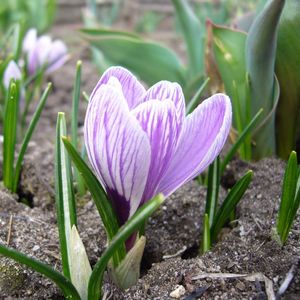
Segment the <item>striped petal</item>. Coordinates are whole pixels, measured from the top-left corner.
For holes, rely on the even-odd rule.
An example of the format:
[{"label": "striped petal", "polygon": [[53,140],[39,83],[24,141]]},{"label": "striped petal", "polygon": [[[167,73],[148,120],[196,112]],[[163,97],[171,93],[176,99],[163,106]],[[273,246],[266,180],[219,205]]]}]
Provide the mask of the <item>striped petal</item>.
[{"label": "striped petal", "polygon": [[175,150],[179,134],[179,125],[175,107],[172,101],[168,100],[163,101],[153,100],[141,104],[131,112],[136,117],[144,131],[146,132],[150,141],[151,149],[151,162],[147,182],[144,193],[142,203],[150,199],[156,194],[158,185],[159,184],[169,165]]},{"label": "striped petal", "polygon": [[163,101],[167,99],[171,100],[174,103],[178,117],[182,124],[185,117],[185,101],[183,93],[181,88],[179,84],[170,82],[168,81],[160,81],[154,85],[148,90],[147,91],[144,97],[143,102],[155,99],[158,100]]},{"label": "striped petal", "polygon": [[120,83],[122,87],[122,91],[125,98],[128,104],[128,107],[131,109],[135,108],[138,104],[142,102],[142,98],[146,91],[133,74],[126,69],[118,66],[119,67],[112,67],[106,70],[100,79],[92,93],[92,97],[96,92],[101,85],[107,83],[111,77],[115,77]]},{"label": "striped petal", "polygon": [[214,160],[221,150],[227,138],[231,124],[232,112],[230,99],[226,95],[220,94],[216,94],[199,105],[195,111],[186,118],[177,146],[176,152],[166,173],[157,191],[162,192],[165,196],[169,195],[179,187],[199,174]]},{"label": "striped petal", "polygon": [[140,204],[147,180],[150,162],[150,144],[147,135],[142,129],[135,117],[131,114],[125,101],[121,93],[111,85],[103,85],[98,88],[90,100],[87,111],[85,121],[85,143],[89,159],[99,179],[104,185],[113,203],[119,218],[120,224],[123,224],[136,210]]}]

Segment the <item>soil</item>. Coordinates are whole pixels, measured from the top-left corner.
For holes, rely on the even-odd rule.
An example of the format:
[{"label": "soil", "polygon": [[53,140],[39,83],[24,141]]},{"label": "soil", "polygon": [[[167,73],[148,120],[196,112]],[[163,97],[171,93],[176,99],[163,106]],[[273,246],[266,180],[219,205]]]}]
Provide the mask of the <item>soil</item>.
[{"label": "soil", "polygon": [[[147,242],[142,263],[142,276],[136,286],[124,291],[118,290],[106,276],[104,289],[107,299],[271,299],[270,294],[277,293],[280,285],[292,266],[296,269],[292,283],[284,294],[283,299],[300,299],[300,273],[298,268],[300,255],[300,217],[299,213],[290,233],[287,243],[282,247],[272,238],[278,210],[285,163],[275,158],[269,158],[256,163],[246,163],[239,160],[232,161],[222,181],[225,187],[229,186],[251,168],[254,172],[253,181],[237,209],[236,218],[222,233],[218,242],[209,252],[200,256],[198,252],[205,200],[206,189],[195,182],[190,182],[173,194],[150,219],[146,231]],[[87,46],[77,46],[81,42],[75,34],[70,34],[70,28],[54,30],[54,35],[64,37],[72,54],[70,61],[50,78],[54,85],[53,92],[50,96],[25,158],[18,194],[14,196],[4,188],[0,188],[0,241],[44,262],[61,271],[59,251],[58,233],[56,225],[54,181],[54,142],[57,111],[64,111],[69,121],[71,108],[72,87],[75,74],[75,65],[78,58],[83,59],[83,76],[82,89],[89,94],[100,76],[88,58]],[[42,276],[8,259],[0,257],[0,299],[64,299],[54,284]],[[106,236],[96,208],[88,194],[82,199],[77,200],[78,222],[78,230],[85,246],[92,266],[94,265],[106,246]],[[79,123],[83,124],[86,105],[83,99],[80,104]],[[220,198],[224,199],[225,189],[221,189]],[[232,274],[233,278],[227,278],[228,273]],[[28,206],[18,201],[27,202]]]}]

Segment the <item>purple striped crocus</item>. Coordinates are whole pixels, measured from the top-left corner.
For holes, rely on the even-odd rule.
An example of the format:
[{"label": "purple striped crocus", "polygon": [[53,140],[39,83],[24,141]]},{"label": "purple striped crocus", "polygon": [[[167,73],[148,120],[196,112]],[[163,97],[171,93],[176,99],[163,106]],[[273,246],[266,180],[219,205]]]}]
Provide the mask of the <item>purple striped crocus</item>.
[{"label": "purple striped crocus", "polygon": [[103,75],[91,95],[86,114],[84,128],[85,144],[90,162],[99,180],[105,188],[118,216],[121,226],[145,202],[149,200],[158,193],[162,193],[167,197],[185,183],[192,179],[204,170],[216,157],[220,152],[227,138],[231,125],[232,111],[230,99],[226,95],[216,94],[202,102],[190,115],[185,116],[185,102],[182,90],[178,84],[165,81],[159,82],[146,91],[141,84],[129,71],[121,67],[111,67]]},{"label": "purple striped crocus", "polygon": [[48,74],[54,71],[59,68],[67,61],[68,57],[68,53],[66,45],[60,40],[53,41],[49,36],[45,35],[38,37],[37,34],[37,30],[32,28],[27,32],[23,41],[23,52],[26,54],[27,68],[29,75],[35,74],[41,67],[45,67],[45,73]]}]

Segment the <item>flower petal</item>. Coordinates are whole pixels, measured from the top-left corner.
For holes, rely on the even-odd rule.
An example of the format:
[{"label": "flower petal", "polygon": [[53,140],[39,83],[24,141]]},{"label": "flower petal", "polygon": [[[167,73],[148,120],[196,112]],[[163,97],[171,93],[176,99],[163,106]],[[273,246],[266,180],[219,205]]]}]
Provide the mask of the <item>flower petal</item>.
[{"label": "flower petal", "polygon": [[226,95],[220,94],[216,94],[208,99],[198,106],[196,110],[186,118],[177,147],[176,152],[173,158],[170,166],[160,184],[157,192],[162,192],[165,196],[169,195],[179,187],[199,174],[215,159],[223,147],[228,135],[231,125],[232,111],[230,99]]},{"label": "flower petal", "polygon": [[50,36],[45,35],[38,38],[35,48],[37,50],[37,54],[38,58],[39,66],[40,67],[49,62],[48,60],[52,45],[52,41]]},{"label": "flower petal", "polygon": [[57,40],[53,42],[51,46],[51,49],[48,56],[48,61],[49,65],[46,72],[48,74],[56,70],[62,66],[66,61],[68,57],[66,45],[60,40]]},{"label": "flower petal", "polygon": [[113,77],[117,78],[121,85],[123,94],[128,104],[128,107],[131,109],[135,108],[138,104],[142,102],[142,98],[146,91],[140,83],[133,74],[126,69],[122,67],[116,66],[118,67],[112,67],[106,70],[103,74],[92,93],[92,97],[96,92],[102,84],[108,83],[109,79]]},{"label": "flower petal", "polygon": [[146,183],[150,162],[150,145],[149,140],[146,134],[142,129],[135,117],[131,114],[125,101],[119,91],[109,85],[104,85],[100,86],[94,94],[89,103],[85,120],[85,143],[89,159],[98,177],[105,187],[111,199],[122,224],[134,213],[140,204]]},{"label": "flower petal", "polygon": [[158,185],[167,169],[175,150],[179,134],[179,125],[175,107],[172,101],[168,100],[163,101],[155,100],[142,103],[131,112],[136,117],[144,131],[146,132],[150,141],[151,149],[151,162],[146,186],[142,201],[143,203],[152,198],[156,194]]},{"label": "flower petal", "polygon": [[185,101],[183,93],[181,88],[179,84],[167,81],[160,81],[154,85],[148,90],[147,91],[145,96],[142,102],[152,100],[154,99],[162,101],[167,99],[171,100],[174,104],[175,105],[177,114],[182,123],[185,117]]},{"label": "flower petal", "polygon": [[32,28],[28,30],[24,38],[22,47],[24,52],[26,53],[32,50],[35,46],[37,39],[37,30],[38,29]]},{"label": "flower petal", "polygon": [[12,79],[16,80],[20,80],[22,76],[21,73],[21,72],[18,66],[15,62],[16,61],[11,60],[7,66],[4,73],[3,78],[3,83],[6,89],[10,88],[9,87],[10,80]]}]

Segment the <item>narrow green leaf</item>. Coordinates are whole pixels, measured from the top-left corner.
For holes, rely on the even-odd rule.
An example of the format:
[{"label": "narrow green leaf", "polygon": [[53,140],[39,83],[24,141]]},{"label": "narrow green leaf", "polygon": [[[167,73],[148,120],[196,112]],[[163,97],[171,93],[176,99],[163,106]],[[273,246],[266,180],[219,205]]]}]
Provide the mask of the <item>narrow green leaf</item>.
[{"label": "narrow green leaf", "polygon": [[147,220],[162,203],[164,200],[163,194],[159,194],[146,203],[141,207],[137,211],[120,229],[118,232],[110,242],[107,248],[100,258],[95,266],[91,275],[89,283],[88,298],[90,300],[95,300],[101,298],[101,292],[103,276],[104,272],[109,261],[112,256],[115,252],[134,232],[138,231],[140,226]]},{"label": "narrow green leaf", "polygon": [[297,161],[297,157],[296,152],[292,151],[289,158],[285,171],[283,182],[280,206],[278,214],[277,225],[277,231],[280,237],[282,242],[284,242],[288,233],[286,230],[287,225],[289,222],[288,218],[294,202],[297,184],[297,174],[298,170]]},{"label": "narrow green leaf", "polygon": [[211,228],[214,219],[218,203],[219,194],[220,176],[220,160],[219,155],[209,167],[208,172],[208,181],[207,188],[206,203],[205,212],[208,216],[209,221],[209,225]]},{"label": "narrow green leaf", "polygon": [[43,94],[34,114],[32,118],[26,133],[25,134],[21,147],[16,163],[14,176],[13,187],[12,191],[16,193],[17,190],[19,179],[21,169],[24,156],[27,149],[28,144],[31,138],[35,128],[39,120],[41,114],[46,102],[51,89],[52,85],[53,84],[49,83]]},{"label": "narrow green leaf", "polygon": [[[73,93],[72,109],[71,128],[71,140],[74,147],[77,148],[78,146],[78,117],[79,101],[80,97],[81,77],[82,61],[77,61],[75,80],[74,84]],[[76,168],[74,171],[74,177],[77,184],[77,189],[80,195],[82,196],[86,193],[84,183],[82,178],[78,172]]]},{"label": "narrow green leaf", "polygon": [[243,143],[246,137],[247,137],[252,133],[258,122],[262,114],[263,110],[264,109],[260,109],[250,122],[245,128],[236,141],[232,146],[224,158],[221,165],[221,169],[220,174],[222,175],[227,165],[232,159],[234,155],[235,155],[239,148]]},{"label": "narrow green leaf", "polygon": [[201,249],[200,254],[204,254],[205,252],[209,251],[211,247],[211,243],[210,230],[209,218],[208,214],[206,214],[204,215],[203,226],[203,234],[202,238]]},{"label": "narrow green leaf", "polygon": [[17,251],[0,244],[0,254],[12,259],[24,265],[45,276],[49,279],[53,281],[61,290],[66,299],[75,300],[81,300],[81,299],[76,289],[69,280],[64,276],[49,266],[37,260]]},{"label": "narrow green leaf", "polygon": [[3,135],[3,180],[4,184],[8,189],[12,190],[13,186],[14,174],[14,160],[16,140],[17,128],[18,113],[19,93],[19,86],[18,82],[11,81],[7,95],[4,112]]},{"label": "narrow green leaf", "polygon": [[55,184],[56,198],[57,220],[59,232],[63,272],[67,278],[71,279],[70,266],[70,241],[72,226],[76,224],[76,211],[73,187],[73,185],[71,166],[68,154],[62,142],[61,137],[66,135],[67,133],[65,117],[64,113],[58,113],[56,132],[55,161]]},{"label": "narrow green leaf", "polygon": [[152,85],[161,80],[175,81],[179,83],[183,86],[185,85],[184,69],[176,54],[167,48],[155,43],[128,37],[118,36],[104,36],[100,35],[98,36],[85,34],[85,39],[92,45],[100,49],[106,58],[112,63],[117,65],[121,65],[129,69],[135,73],[144,81],[149,85]]},{"label": "narrow green leaf", "polygon": [[[87,187],[91,194],[103,223],[109,239],[110,240],[116,235],[119,229],[118,221],[116,215],[108,198],[103,188],[96,177],[67,138],[63,137],[62,139],[67,150],[75,166],[78,170],[83,178]],[[120,246],[117,252],[114,256],[114,262],[116,266],[124,257],[126,253],[124,244],[123,246]]]},{"label": "narrow green leaf", "polygon": [[78,137],[78,111],[80,95],[81,77],[82,62],[81,61],[77,61],[75,79],[73,91],[72,111],[71,128],[71,140],[74,147],[77,147]]},{"label": "narrow green leaf", "polygon": [[187,48],[189,59],[189,69],[191,72],[191,77],[194,77],[200,74],[204,73],[204,48],[205,44],[204,39],[204,31],[201,27],[201,24],[195,13],[194,13],[192,8],[187,1],[177,0],[172,0],[173,5],[184,37]]},{"label": "narrow green leaf", "polygon": [[196,107],[199,102],[201,96],[203,92],[210,80],[210,78],[207,78],[200,87],[197,91],[196,93],[193,97],[188,103],[186,110],[186,115],[190,114]]},{"label": "narrow green leaf", "polygon": [[211,235],[212,241],[216,241],[217,238],[220,231],[230,216],[230,214],[232,211],[236,206],[241,199],[248,187],[251,181],[253,173],[250,169],[234,186],[230,191],[219,209],[215,217],[213,224],[211,228]]}]

